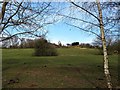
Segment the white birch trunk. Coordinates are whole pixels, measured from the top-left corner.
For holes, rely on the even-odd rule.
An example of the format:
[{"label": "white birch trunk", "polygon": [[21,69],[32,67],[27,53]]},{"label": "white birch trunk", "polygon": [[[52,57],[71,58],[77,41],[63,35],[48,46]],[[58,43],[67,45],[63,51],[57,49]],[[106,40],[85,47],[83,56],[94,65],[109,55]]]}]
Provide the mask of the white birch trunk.
[{"label": "white birch trunk", "polygon": [[109,65],[108,61],[108,57],[106,45],[106,41],[105,36],[103,22],[102,15],[102,11],[100,5],[100,1],[99,0],[95,0],[97,1],[97,5],[99,14],[99,20],[100,18],[99,22],[100,24],[100,28],[102,43],[103,48],[104,60],[104,73],[106,77],[107,85],[109,89],[110,87],[110,90],[112,90],[112,85],[111,78],[109,70],[109,66],[108,63]]}]

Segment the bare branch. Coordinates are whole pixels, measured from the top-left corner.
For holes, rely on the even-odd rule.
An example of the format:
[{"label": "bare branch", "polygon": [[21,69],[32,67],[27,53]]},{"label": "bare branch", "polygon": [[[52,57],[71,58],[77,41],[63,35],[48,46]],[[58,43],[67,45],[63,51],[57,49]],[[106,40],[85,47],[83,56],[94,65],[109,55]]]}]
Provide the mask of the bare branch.
[{"label": "bare branch", "polygon": [[8,37],[7,37],[4,39],[0,40],[0,42],[10,39],[15,36],[22,34],[27,34],[25,33],[32,34],[30,33],[34,34],[31,32],[35,32],[37,30],[33,31],[29,31],[17,33]]},{"label": "bare branch", "polygon": [[72,4],[81,9],[85,11],[91,15],[99,21],[100,21],[99,18],[92,13],[87,10],[84,8],[71,1]]},{"label": "bare branch", "polygon": [[18,7],[16,11],[13,15],[12,14],[4,25],[1,31],[0,30],[0,34],[1,34],[5,27],[9,22],[9,21],[12,17],[16,15],[19,10],[20,7],[23,2],[21,2]]},{"label": "bare branch", "polygon": [[67,25],[72,26],[81,30],[87,32],[89,32],[99,37],[100,38],[102,37],[96,33],[92,31],[81,28],[78,26],[71,24],[66,23]]},{"label": "bare branch", "polygon": [[85,21],[85,20],[74,17],[69,16],[60,14],[57,14],[63,16],[67,18],[70,18],[75,20],[80,21],[91,24],[92,25],[99,27],[99,25],[88,21]]}]

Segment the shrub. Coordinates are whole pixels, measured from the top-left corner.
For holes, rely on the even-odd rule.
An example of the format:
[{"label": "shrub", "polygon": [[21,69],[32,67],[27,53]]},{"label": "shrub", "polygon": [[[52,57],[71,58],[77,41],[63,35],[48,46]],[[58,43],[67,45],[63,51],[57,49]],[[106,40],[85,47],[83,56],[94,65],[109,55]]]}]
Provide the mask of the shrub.
[{"label": "shrub", "polygon": [[57,52],[56,49],[51,45],[53,44],[48,43],[48,41],[44,39],[39,39],[35,40],[35,54],[34,52],[35,56],[57,56]]},{"label": "shrub", "polygon": [[[113,52],[115,51],[113,47],[112,46],[108,46],[110,47],[107,47],[107,51],[108,55],[112,55],[116,53]],[[98,55],[103,55],[103,51],[102,47],[97,49],[99,50]]]},{"label": "shrub", "polygon": [[[117,41],[112,42],[112,44],[108,46],[107,47],[108,56],[109,55],[116,54],[120,54],[120,40],[115,40]],[[97,47],[99,51],[98,53],[99,55],[103,55],[103,52],[102,47]]]}]

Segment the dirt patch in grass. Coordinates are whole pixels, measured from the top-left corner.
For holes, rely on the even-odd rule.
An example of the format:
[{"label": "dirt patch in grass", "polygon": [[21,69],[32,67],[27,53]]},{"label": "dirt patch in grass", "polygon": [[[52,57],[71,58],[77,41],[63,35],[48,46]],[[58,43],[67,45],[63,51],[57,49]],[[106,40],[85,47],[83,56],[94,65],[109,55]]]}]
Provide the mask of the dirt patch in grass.
[{"label": "dirt patch in grass", "polygon": [[[103,87],[105,87],[105,81],[103,80],[97,80],[93,75],[93,78],[89,77],[87,77],[93,73],[86,73],[89,74],[89,75],[86,75],[84,69],[83,69],[80,67],[48,67],[32,68],[33,69],[25,68],[24,66],[24,69],[20,68],[15,69],[15,68],[8,71],[4,73],[3,71],[3,86],[5,87],[20,88],[20,87],[25,88],[89,88],[94,87],[94,88],[98,86]],[[18,79],[19,77],[19,83],[13,83],[9,84],[7,83],[11,78],[15,78],[17,76]],[[5,83],[4,81],[5,79],[6,81]]]}]

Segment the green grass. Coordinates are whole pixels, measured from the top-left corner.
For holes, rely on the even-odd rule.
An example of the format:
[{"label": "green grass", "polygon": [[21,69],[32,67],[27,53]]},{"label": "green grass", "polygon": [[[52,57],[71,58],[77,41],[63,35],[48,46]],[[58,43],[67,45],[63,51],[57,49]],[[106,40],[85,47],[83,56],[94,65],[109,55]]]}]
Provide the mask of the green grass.
[{"label": "green grass", "polygon": [[[90,49],[70,48],[59,48],[58,50],[59,56],[45,57],[39,57],[33,56],[34,50],[32,49],[3,49],[3,55],[2,53],[3,63],[3,69],[2,67],[3,73],[3,87],[16,88],[62,88],[92,88],[101,87],[105,88],[106,86],[106,82],[103,71],[103,56],[99,55],[97,55],[98,51],[99,50],[94,49]],[[114,88],[115,87],[117,87],[117,69],[118,59],[117,55],[111,55],[110,57],[109,55],[110,69]],[[14,80],[15,78],[19,78],[19,82],[17,83],[10,82],[10,80]]]}]

